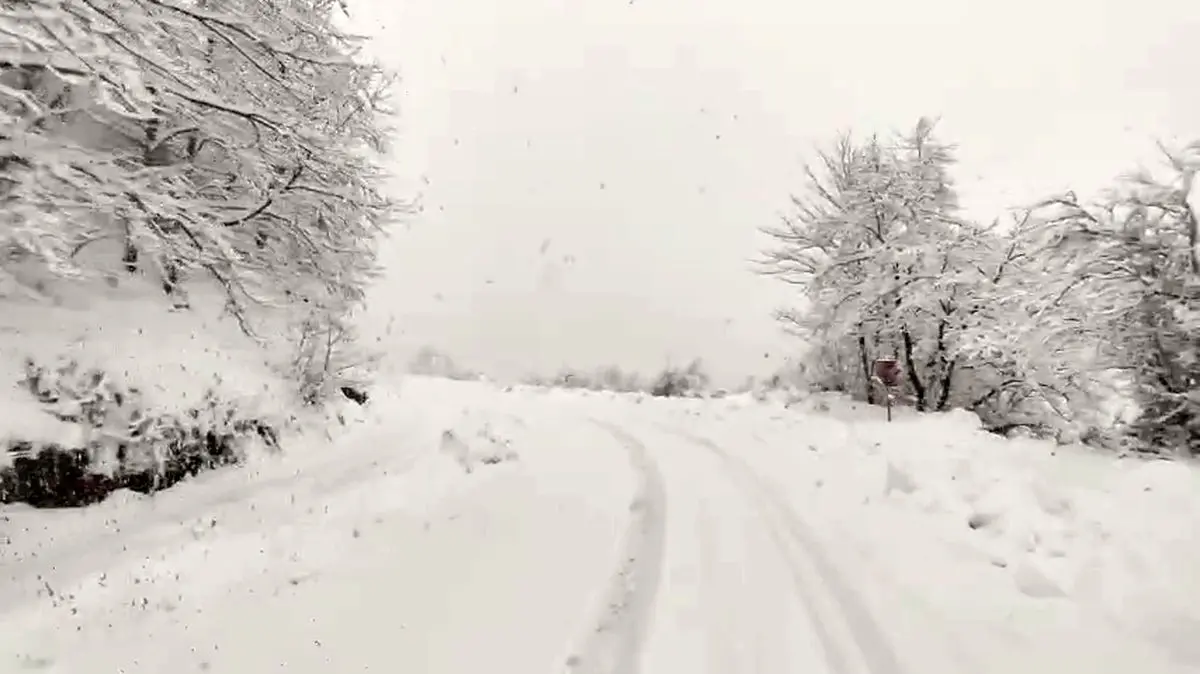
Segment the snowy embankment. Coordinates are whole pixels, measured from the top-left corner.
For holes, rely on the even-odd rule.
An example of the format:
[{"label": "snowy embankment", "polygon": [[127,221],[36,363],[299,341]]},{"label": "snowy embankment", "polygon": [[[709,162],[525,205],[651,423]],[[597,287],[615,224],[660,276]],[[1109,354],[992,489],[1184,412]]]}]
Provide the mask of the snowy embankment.
[{"label": "snowy embankment", "polygon": [[291,442],[287,454],[204,475],[151,498],[121,494],[82,510],[0,509],[0,671],[87,672],[289,671],[542,672],[589,674],[805,671],[841,674],[1200,671],[1193,635],[1200,622],[1200,578],[1189,563],[1200,555],[1200,477],[1188,464],[1128,460],[982,434],[966,415],[900,416],[888,425],[879,410],[817,397],[792,406],[737,397],[720,400],[674,400],[518,387],[506,393],[487,385],[413,377],[377,393],[362,417],[333,438]]},{"label": "snowy embankment", "polygon": [[7,297],[0,305],[0,502],[23,502],[51,506],[91,504],[115,489],[125,486],[146,492],[172,484],[189,472],[269,450],[278,436],[298,430],[296,384],[289,379],[292,350],[287,347],[285,322],[264,313],[263,320],[277,340],[263,346],[246,337],[225,310],[222,298],[200,284],[193,289],[191,311],[168,311],[161,289],[142,279],[130,278],[115,286],[66,282],[46,285],[49,300],[33,303]]}]

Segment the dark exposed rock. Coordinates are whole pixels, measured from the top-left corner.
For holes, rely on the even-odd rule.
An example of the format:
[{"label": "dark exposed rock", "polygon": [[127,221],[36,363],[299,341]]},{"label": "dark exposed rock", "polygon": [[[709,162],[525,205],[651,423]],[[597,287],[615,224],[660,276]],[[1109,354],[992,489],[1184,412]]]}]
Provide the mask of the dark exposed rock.
[{"label": "dark exposed rock", "polygon": [[366,391],[350,386],[342,386],[340,389],[341,393],[347,398],[361,406],[366,404],[369,399],[369,395]]}]

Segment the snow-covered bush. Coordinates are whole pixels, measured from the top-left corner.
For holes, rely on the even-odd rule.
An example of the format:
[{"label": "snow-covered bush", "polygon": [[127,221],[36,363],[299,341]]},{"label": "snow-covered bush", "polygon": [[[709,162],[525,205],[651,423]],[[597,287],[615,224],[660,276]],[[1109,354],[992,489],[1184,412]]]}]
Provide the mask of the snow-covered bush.
[{"label": "snow-covered bush", "polygon": [[542,387],[598,391],[609,391],[623,393],[644,392],[648,391],[648,387],[642,379],[641,375],[634,371],[627,371],[616,365],[609,365],[589,371],[572,368],[564,368],[551,376],[547,376],[535,374],[526,376],[522,382],[528,385]]},{"label": "snow-covered bush", "polygon": [[131,283],[103,292],[84,282],[45,283],[52,304],[5,299],[0,316],[0,401],[6,413],[0,416],[0,465],[7,465],[5,499],[29,499],[41,503],[69,504],[91,501],[120,486],[153,491],[194,471],[238,459],[246,453],[275,449],[279,435],[290,432],[299,403],[293,386],[267,358],[272,355],[238,330],[236,322],[220,313],[220,293],[194,292],[189,311],[166,311],[169,303],[155,287]]},{"label": "snow-covered bush", "polygon": [[708,389],[710,380],[700,360],[696,359],[683,368],[669,367],[663,371],[656,377],[649,390],[650,394],[657,397],[695,397],[700,395]]},{"label": "snow-covered bush", "polygon": [[22,501],[36,505],[80,505],[99,500],[115,489],[128,488],[148,494],[204,470],[241,461],[252,448],[279,449],[278,432],[286,420],[252,415],[214,388],[207,388],[196,405],[175,411],[154,407],[138,389],[121,385],[106,371],[82,367],[76,360],[64,359],[52,364],[26,359],[24,377],[18,383],[28,409],[35,410],[73,429],[72,438],[64,434],[52,439],[11,431],[0,439],[0,451],[6,456],[0,471],[0,502]]},{"label": "snow-covered bush", "polygon": [[313,311],[296,325],[292,340],[295,345],[295,356],[286,371],[287,375],[298,381],[300,398],[308,405],[319,404],[339,393],[362,404],[382,354],[363,345],[354,325],[346,316],[326,311]]},{"label": "snow-covered bush", "polygon": [[698,359],[683,367],[667,367],[655,378],[646,381],[638,372],[624,370],[620,366],[612,365],[601,367],[591,372],[572,368],[564,368],[552,377],[532,375],[524,379],[526,385],[554,388],[593,391],[607,391],[619,393],[646,393],[661,397],[697,397],[708,391],[710,378],[704,371],[702,363]]},{"label": "snow-covered bush", "polygon": [[648,389],[640,374],[635,371],[627,371],[616,365],[611,365],[598,369],[593,378],[597,389],[626,393],[642,392]]}]

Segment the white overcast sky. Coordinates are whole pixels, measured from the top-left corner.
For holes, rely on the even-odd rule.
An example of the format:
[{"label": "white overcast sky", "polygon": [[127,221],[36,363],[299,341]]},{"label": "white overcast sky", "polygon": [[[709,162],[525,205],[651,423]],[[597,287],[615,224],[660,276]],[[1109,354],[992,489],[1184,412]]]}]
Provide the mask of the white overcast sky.
[{"label": "white overcast sky", "polygon": [[961,0],[864,0],[821,3],[739,0],[361,0],[350,4],[364,30],[376,35],[375,53],[404,76],[395,161],[397,194],[420,195],[424,211],[396,233],[384,252],[389,274],[376,290],[371,309],[374,318],[395,317],[391,349],[434,343],[467,363],[507,374],[619,363],[647,370],[701,355],[723,379],[774,368],[789,352],[769,313],[787,298],[787,289],[749,273],[747,262],[764,243],[755,228],[771,223],[798,185],[804,154],[842,130],[886,131],[909,126],[921,115],[941,116],[941,133],[960,144],[959,188],[970,211],[985,218],[1046,193],[1070,188],[1087,195],[1139,162],[1154,162],[1154,142],[1200,139],[1200,9],[1190,0],[1014,0],[986,3]]}]

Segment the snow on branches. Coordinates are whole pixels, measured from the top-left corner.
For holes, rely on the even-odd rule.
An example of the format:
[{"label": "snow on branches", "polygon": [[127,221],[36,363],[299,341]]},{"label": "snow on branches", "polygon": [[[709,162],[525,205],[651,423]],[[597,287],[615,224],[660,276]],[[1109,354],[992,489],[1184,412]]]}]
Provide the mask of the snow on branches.
[{"label": "snow on branches", "polygon": [[[312,371],[316,362],[336,371],[342,359],[330,351],[355,349],[345,320],[363,300],[365,287],[377,275],[376,250],[381,231],[394,214],[395,205],[382,194],[381,158],[386,148],[390,75],[360,55],[360,40],[339,29],[333,14],[346,8],[330,0],[31,0],[0,3],[0,296],[41,294],[47,278],[118,283],[121,274],[146,274],[158,281],[176,309],[189,307],[188,290],[203,285],[218,296],[244,333],[263,343],[262,333],[289,342],[306,371],[295,374],[307,389],[337,373]],[[324,335],[322,357],[310,358],[315,335]]]},{"label": "snow on branches", "polygon": [[379,192],[381,176],[374,156],[384,145],[386,73],[357,56],[357,40],[337,29],[331,18],[336,4],[322,0],[237,0],[215,4],[207,0],[34,0],[0,4],[0,130],[0,270],[11,271],[17,261],[35,260],[57,275],[84,275],[96,271],[81,253],[99,241],[118,241],[130,272],[146,261],[163,276],[165,290],[172,291],[181,278],[197,273],[216,282],[226,295],[231,309],[244,320],[246,306],[287,304],[298,296],[322,306],[357,302],[375,270],[374,241],[392,206]]},{"label": "snow on branches", "polygon": [[1200,453],[1200,265],[1197,261],[1198,227],[1195,204],[1195,175],[1200,166],[1200,143],[1175,154],[1164,150],[1170,170],[1168,176],[1156,176],[1143,170],[1126,177],[1101,203],[1086,207],[1067,197],[1048,200],[1041,206],[1053,214],[1045,220],[1059,232],[1057,247],[1077,260],[1074,282],[1089,289],[1087,313],[1098,343],[1128,380],[1140,413],[1131,427],[1143,447]]},{"label": "snow on branches", "polygon": [[780,317],[809,341],[811,361],[806,369],[825,387],[859,393],[873,402],[870,365],[878,357],[896,357],[903,366],[906,394],[918,410],[934,411],[963,406],[980,413],[993,428],[1032,426],[1057,431],[1078,425],[1097,383],[1088,373],[1103,366],[1093,340],[1099,328],[1089,314],[1090,288],[1076,282],[1081,263],[1054,245],[1043,214],[1031,212],[1017,222],[982,226],[962,218],[951,175],[955,148],[936,139],[933,122],[922,118],[911,132],[896,139],[842,137],[809,168],[807,191],[792,198],[793,210],[779,225],[765,230],[774,242],[763,258],[763,272],[798,286],[805,309],[781,312]]},{"label": "snow on branches", "polygon": [[889,143],[875,136],[859,141],[845,135],[808,170],[809,193],[793,197],[793,212],[781,225],[765,231],[777,244],[765,253],[764,272],[800,286],[810,306],[802,319],[790,314],[797,326],[834,351],[856,351],[858,387],[871,399],[869,364],[876,355],[900,355],[918,408],[941,407],[953,366],[941,353],[931,353],[916,330],[917,323],[950,321],[960,280],[955,243],[966,235],[957,213],[957,201],[948,174],[953,149],[935,141],[932,122],[922,119],[910,135]]}]

